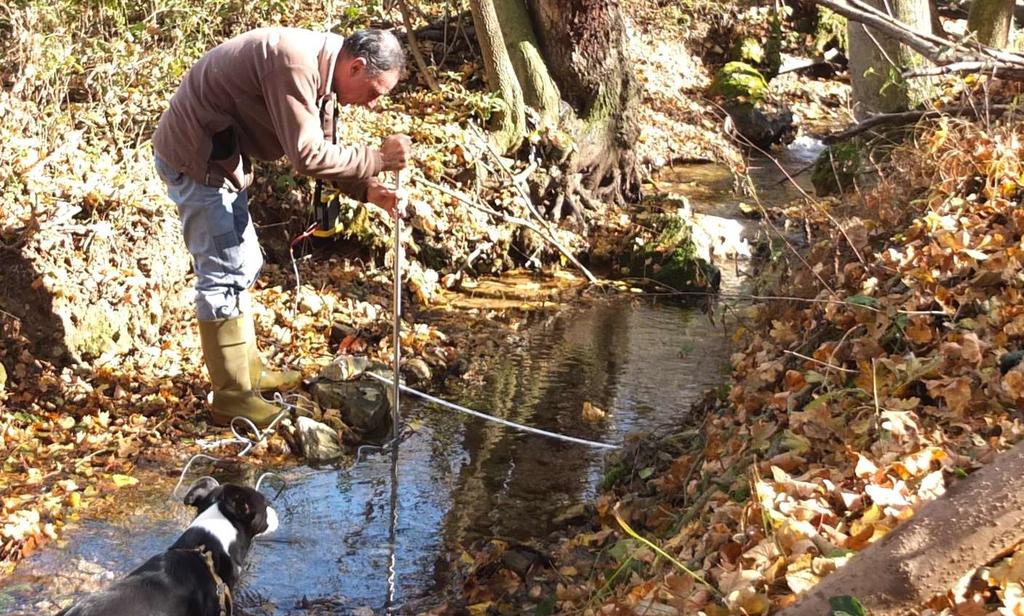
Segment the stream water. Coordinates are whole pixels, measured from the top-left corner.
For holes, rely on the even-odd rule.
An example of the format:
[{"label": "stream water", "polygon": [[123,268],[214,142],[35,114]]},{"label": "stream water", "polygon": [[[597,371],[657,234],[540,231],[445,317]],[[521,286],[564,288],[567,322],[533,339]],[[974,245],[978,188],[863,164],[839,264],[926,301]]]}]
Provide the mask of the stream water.
[{"label": "stream water", "polygon": [[[520,432],[407,400],[403,411],[414,431],[400,447],[397,492],[392,492],[390,455],[369,454],[351,469],[278,468],[287,486],[272,502],[282,521],[278,532],[254,546],[236,599],[244,614],[330,614],[415,613],[450,593],[447,562],[473,540],[498,537],[525,542],[545,536],[557,516],[596,494],[608,455],[599,450]],[[728,332],[696,310],[639,298],[597,301],[563,312],[536,315],[488,372],[484,386],[457,388],[444,395],[468,407],[539,428],[617,444],[630,432],[653,432],[682,423],[691,404],[706,390],[724,383],[728,361]],[[0,582],[0,612],[44,614],[63,597],[104,585],[170,544],[190,520],[185,506],[169,502],[163,489],[148,497],[142,489],[118,516],[81,521],[58,547],[47,548],[22,563],[13,576]],[[711,164],[663,173],[658,188],[688,195],[696,210],[731,217],[738,201],[729,172]],[[770,201],[792,196],[793,190],[777,183],[782,176],[774,165],[764,160],[753,175]],[[798,143],[780,159],[792,172],[806,165],[817,151],[815,144]],[[609,412],[606,421],[587,424],[580,414],[585,400]],[[723,267],[723,292],[735,293],[741,284],[732,267]],[[393,524],[391,502],[397,500],[397,524]],[[388,570],[393,561],[394,583],[389,585]],[[396,549],[390,549],[393,529]]]}]

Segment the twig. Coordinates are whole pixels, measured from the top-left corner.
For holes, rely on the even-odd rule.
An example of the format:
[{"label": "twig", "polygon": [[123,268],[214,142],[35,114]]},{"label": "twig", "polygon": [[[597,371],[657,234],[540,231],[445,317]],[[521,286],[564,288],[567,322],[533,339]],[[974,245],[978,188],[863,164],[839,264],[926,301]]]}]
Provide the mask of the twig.
[{"label": "twig", "polygon": [[[882,125],[891,124],[907,124],[928,118],[938,117],[944,115],[962,115],[978,112],[975,108],[967,106],[940,109],[920,110],[901,112],[876,114],[865,120],[841,132],[829,134],[822,139],[823,143],[829,145],[844,140]],[[1011,105],[993,105],[990,109],[1001,113],[1010,110]]]},{"label": "twig", "polygon": [[848,373],[856,373],[859,371],[844,368],[836,365],[813,358],[791,350],[783,350],[784,354],[792,355],[804,360],[824,366],[829,368]]},{"label": "twig", "polygon": [[939,76],[954,74],[969,73],[991,73],[994,77],[1002,66],[990,61],[963,61],[932,67],[921,68],[907,71],[902,73],[902,77],[907,79],[911,78]]}]

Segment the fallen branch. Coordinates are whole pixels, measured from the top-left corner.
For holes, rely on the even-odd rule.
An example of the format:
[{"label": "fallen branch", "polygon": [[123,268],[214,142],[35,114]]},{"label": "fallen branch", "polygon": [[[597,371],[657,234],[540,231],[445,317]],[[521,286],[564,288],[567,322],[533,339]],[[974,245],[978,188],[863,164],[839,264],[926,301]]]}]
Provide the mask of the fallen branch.
[{"label": "fallen branch", "polygon": [[[979,109],[969,106],[964,106],[932,110],[919,110],[903,112],[876,114],[865,120],[845,130],[825,136],[821,141],[825,144],[833,144],[847,139],[880,126],[894,124],[910,124],[924,119],[947,115],[953,116],[977,113]],[[1011,105],[991,105],[988,110],[1000,114],[1009,110]]]},{"label": "fallen branch", "polygon": [[1020,444],[997,456],[993,462],[952,486],[945,495],[921,507],[911,519],[896,528],[879,541],[856,555],[844,566],[827,577],[810,590],[795,604],[781,612],[779,616],[819,616],[830,612],[829,598],[844,595],[854,596],[861,600],[871,614],[879,616],[913,613],[934,597],[945,594],[966,574],[1024,540],[1024,498],[1019,480],[1024,470],[1024,444]]},{"label": "fallen branch", "polygon": [[956,62],[939,66],[915,69],[902,73],[902,77],[907,79],[921,77],[928,77],[954,74],[977,73],[989,74],[993,76],[1002,76],[1000,65],[994,63],[990,61],[966,61],[964,62]]},{"label": "fallen branch", "polygon": [[[828,8],[850,20],[866,25],[910,48],[928,60],[941,67],[957,66],[949,72],[969,72],[968,68],[977,68],[979,73],[996,71],[1005,79],[1024,81],[1024,55],[1005,51],[983,45],[975,41],[957,41],[934,34],[917,31],[882,11],[859,0],[813,0],[818,4]],[[922,76],[926,74],[916,75],[917,71],[909,71],[910,76]]]}]

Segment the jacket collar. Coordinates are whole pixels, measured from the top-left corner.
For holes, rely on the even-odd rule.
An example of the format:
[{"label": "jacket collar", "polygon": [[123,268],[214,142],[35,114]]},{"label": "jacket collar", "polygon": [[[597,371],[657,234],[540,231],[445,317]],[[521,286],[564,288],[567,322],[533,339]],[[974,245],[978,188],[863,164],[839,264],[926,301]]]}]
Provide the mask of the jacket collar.
[{"label": "jacket collar", "polygon": [[320,77],[320,86],[317,94],[319,99],[329,96],[333,93],[332,87],[336,63],[340,55],[341,48],[344,40],[341,36],[331,33],[326,33],[324,44],[319,54],[318,58]]}]

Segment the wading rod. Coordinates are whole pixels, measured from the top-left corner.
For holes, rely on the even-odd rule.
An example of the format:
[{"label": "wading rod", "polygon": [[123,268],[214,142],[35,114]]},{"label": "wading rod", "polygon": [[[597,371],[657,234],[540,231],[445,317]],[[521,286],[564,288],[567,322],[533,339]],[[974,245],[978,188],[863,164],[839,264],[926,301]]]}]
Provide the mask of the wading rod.
[{"label": "wading rod", "polygon": [[[400,341],[401,305],[401,280],[402,258],[401,239],[402,219],[405,205],[401,199],[396,204],[396,208],[394,220],[394,271],[393,294],[393,349],[394,353],[393,364],[393,414],[392,438],[397,439],[399,433],[400,417],[400,360],[401,356]],[[395,183],[395,190],[400,191],[402,187],[405,169],[397,171]]]}]

